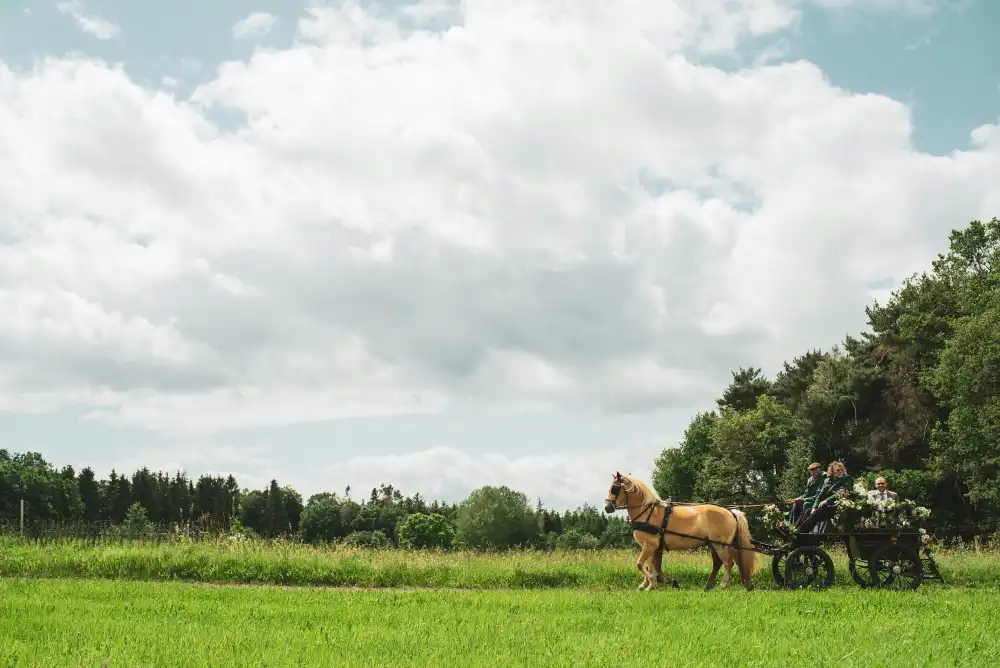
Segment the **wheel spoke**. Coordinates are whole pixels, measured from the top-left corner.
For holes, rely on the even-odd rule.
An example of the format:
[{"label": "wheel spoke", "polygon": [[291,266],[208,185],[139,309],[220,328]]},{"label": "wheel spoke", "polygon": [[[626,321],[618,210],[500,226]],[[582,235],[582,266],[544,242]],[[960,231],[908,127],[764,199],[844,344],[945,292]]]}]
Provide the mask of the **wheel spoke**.
[{"label": "wheel spoke", "polygon": [[915,590],[919,586],[922,579],[922,563],[919,557],[914,551],[895,544],[888,544],[877,550],[873,556],[872,565],[872,581],[873,585],[880,588],[907,589]]},{"label": "wheel spoke", "polygon": [[803,546],[796,549],[788,556],[785,568],[785,578],[786,586],[791,589],[813,588],[818,589],[826,589],[831,585],[834,577],[833,564],[828,554],[821,548],[814,546]]}]

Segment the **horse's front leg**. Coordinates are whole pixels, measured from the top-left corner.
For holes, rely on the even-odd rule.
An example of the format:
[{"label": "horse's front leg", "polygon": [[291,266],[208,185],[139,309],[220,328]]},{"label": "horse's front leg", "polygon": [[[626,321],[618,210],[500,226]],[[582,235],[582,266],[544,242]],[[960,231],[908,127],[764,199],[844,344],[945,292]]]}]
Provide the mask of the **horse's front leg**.
[{"label": "horse's front leg", "polygon": [[[662,561],[665,550],[658,547],[655,554],[653,561],[655,569],[656,579],[657,583],[666,583],[668,578],[668,577],[662,567]],[[671,576],[669,579],[672,587],[676,589],[681,588],[677,580]]]},{"label": "horse's front leg", "polygon": [[654,570],[657,575],[657,582],[662,584],[667,580],[663,572],[662,563],[663,555],[664,551],[661,549],[657,549],[653,558],[653,564]]},{"label": "horse's front leg", "polygon": [[641,544],[641,551],[636,563],[637,568],[643,573],[644,579],[637,589],[642,590],[647,590],[652,589],[655,585],[655,579],[645,565],[652,557],[654,552],[648,542],[643,541]]}]

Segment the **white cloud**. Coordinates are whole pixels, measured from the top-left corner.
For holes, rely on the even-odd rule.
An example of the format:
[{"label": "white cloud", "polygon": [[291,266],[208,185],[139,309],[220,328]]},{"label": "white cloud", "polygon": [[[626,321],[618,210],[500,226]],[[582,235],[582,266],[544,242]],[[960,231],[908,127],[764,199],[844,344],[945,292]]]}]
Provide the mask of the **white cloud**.
[{"label": "white cloud", "polygon": [[85,14],[80,0],[70,0],[56,3],[56,6],[60,13],[71,16],[75,21],[80,30],[100,40],[109,40],[120,35],[121,31],[118,25],[95,14]]},{"label": "white cloud", "polygon": [[408,495],[419,491],[424,498],[460,502],[474,489],[483,485],[506,485],[526,494],[531,504],[541,498],[544,506],[561,510],[575,508],[585,503],[599,507],[607,493],[613,472],[630,473],[650,481],[652,461],[663,445],[645,444],[640,446],[583,454],[555,450],[549,454],[512,457],[498,453],[470,454],[454,448],[440,447],[398,456],[358,456],[337,463],[315,476],[326,484],[325,489],[339,492],[350,484],[353,498],[364,496],[381,484],[391,484]]},{"label": "white cloud", "polygon": [[[810,62],[758,63],[730,73],[703,63],[762,36],[770,52],[797,23],[797,4],[789,0],[558,3],[554,0],[469,0],[424,4],[417,13],[373,17],[357,7],[311,10],[292,45],[224,65],[189,97],[138,85],[122,69],[92,60],[52,57],[28,73],[0,67],[0,301],[6,320],[0,335],[0,405],[26,411],[85,405],[93,419],[169,432],[193,441],[215,430],[353,416],[435,411],[462,401],[520,408],[631,412],[671,405],[697,408],[716,395],[737,365],[775,366],[808,348],[829,346],[864,325],[864,306],[891,281],[926,267],[954,227],[1000,210],[998,127],[977,128],[971,148],[941,158],[913,148],[910,110],[891,98],[836,89]],[[461,486],[468,480],[526,480],[536,468],[554,477],[565,499],[620,465],[614,454],[506,460],[436,449],[396,464],[381,458],[346,462],[344,483],[399,474],[402,488],[429,494],[435,484]],[[458,473],[444,482],[419,467],[448,460]],[[235,110],[245,124],[220,129],[213,120],[220,109]],[[413,23],[435,23],[435,30],[410,31]]]},{"label": "white cloud", "polygon": [[277,18],[271,14],[260,12],[254,12],[249,15],[235,24],[232,29],[233,36],[238,39],[263,36],[269,32],[277,22]]},{"label": "white cloud", "polygon": [[[292,467],[261,449],[203,444],[171,445],[130,455],[109,463],[108,468],[130,472],[142,467],[171,472],[185,470],[194,475],[235,475],[242,488],[265,489],[272,478],[299,491],[306,501],[310,495],[324,491],[341,494],[349,485],[353,499],[365,498],[382,484],[391,484],[405,495],[421,494],[425,499],[459,503],[473,490],[484,485],[505,485],[526,494],[531,504],[541,498],[544,507],[567,511],[587,503],[600,508],[614,472],[631,473],[650,482],[652,463],[662,448],[662,443],[647,442],[583,454],[556,447],[546,454],[514,456],[496,452],[469,453],[457,447],[441,446],[399,455],[359,455],[308,467]],[[80,461],[79,466],[94,465],[92,461]],[[99,474],[104,470],[99,463],[95,469]]]}]

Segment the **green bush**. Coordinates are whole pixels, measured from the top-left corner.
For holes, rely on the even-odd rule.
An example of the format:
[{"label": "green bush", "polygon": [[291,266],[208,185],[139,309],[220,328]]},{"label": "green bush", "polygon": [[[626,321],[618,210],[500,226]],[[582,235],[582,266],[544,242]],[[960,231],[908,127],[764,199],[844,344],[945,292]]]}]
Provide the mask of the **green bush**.
[{"label": "green bush", "polygon": [[556,542],[556,546],[560,549],[597,549],[598,545],[598,539],[594,536],[590,534],[582,532],[576,529],[570,529],[559,536]]},{"label": "green bush", "polygon": [[361,548],[380,549],[388,548],[392,545],[391,541],[385,533],[379,530],[372,531],[363,531],[353,532],[345,538],[344,544],[348,546]]},{"label": "green bush", "polygon": [[108,531],[110,537],[124,539],[148,539],[154,536],[156,532],[156,525],[148,519],[145,508],[138,503],[133,503],[128,509],[123,523],[112,527]]},{"label": "green bush", "polygon": [[407,516],[398,526],[397,535],[400,546],[405,547],[423,549],[433,548],[447,549],[452,546],[455,536],[455,530],[444,516],[436,513],[429,514],[415,513]]}]

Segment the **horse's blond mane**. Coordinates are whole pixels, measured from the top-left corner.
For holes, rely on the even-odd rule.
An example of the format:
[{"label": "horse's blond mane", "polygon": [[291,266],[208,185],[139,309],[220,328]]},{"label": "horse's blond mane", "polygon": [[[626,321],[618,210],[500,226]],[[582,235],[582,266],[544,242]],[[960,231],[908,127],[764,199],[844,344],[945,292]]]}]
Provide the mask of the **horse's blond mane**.
[{"label": "horse's blond mane", "polygon": [[662,501],[655,491],[646,483],[640,479],[629,475],[623,475],[622,477],[625,482],[626,491],[630,493],[635,493],[643,497],[642,503],[656,503]]}]

